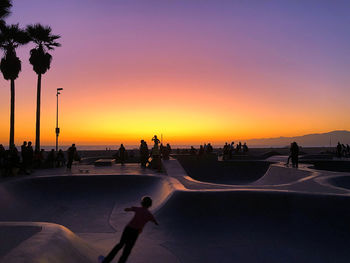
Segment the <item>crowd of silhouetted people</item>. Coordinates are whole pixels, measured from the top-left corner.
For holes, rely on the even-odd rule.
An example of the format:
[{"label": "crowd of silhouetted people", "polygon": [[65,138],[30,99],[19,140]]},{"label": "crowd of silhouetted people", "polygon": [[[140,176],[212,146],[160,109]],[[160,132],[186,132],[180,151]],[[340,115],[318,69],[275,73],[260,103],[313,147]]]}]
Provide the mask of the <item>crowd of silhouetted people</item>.
[{"label": "crowd of silhouetted people", "polygon": [[245,142],[242,146],[242,143],[240,142],[235,145],[234,142],[231,142],[231,144],[229,144],[226,142],[223,148],[223,160],[229,160],[233,158],[234,154],[247,154],[249,150],[247,145]]},{"label": "crowd of silhouetted people", "polygon": [[13,176],[17,175],[20,169],[21,165],[20,157],[17,148],[13,147],[7,150],[2,146],[4,145],[0,145],[0,172],[2,176],[9,176],[13,175]]},{"label": "crowd of silhouetted people", "polygon": [[[151,168],[160,171],[162,167],[161,162],[162,159],[167,160],[169,159],[170,154],[172,150],[170,144],[163,145],[156,135],[152,138],[153,146],[150,150],[147,143],[144,139],[140,141],[139,152],[139,160],[142,168]],[[116,154],[113,155],[117,162],[121,163],[122,166],[128,161],[129,155],[128,151],[125,148],[123,144],[121,144]]]},{"label": "crowd of silhouetted people", "polygon": [[66,155],[61,148],[57,153],[53,148],[51,151],[47,152],[43,149],[39,151],[33,149],[32,142],[24,141],[20,148],[20,153],[14,145],[7,150],[0,143],[0,176],[15,176],[20,173],[27,174],[31,174],[34,169],[47,168],[64,167],[66,164],[68,169],[72,169],[71,168],[73,161],[79,160],[77,153],[76,148],[74,144],[69,148]]},{"label": "crowd of silhouetted people", "polygon": [[339,158],[346,157],[350,157],[350,148],[349,144],[344,145],[339,142],[338,143],[336,147],[336,156]]},{"label": "crowd of silhouetted people", "polygon": [[[232,159],[235,154],[247,154],[249,150],[247,144],[245,143],[243,144],[240,142],[235,145],[232,141],[230,145],[226,142],[222,149],[221,148],[217,149],[216,148],[216,153],[221,154],[221,152],[223,156],[223,160],[227,160]],[[200,157],[214,153],[214,149],[210,142],[209,144],[204,144],[199,146],[199,149],[194,148],[196,147],[191,146],[189,150],[186,149],[181,151],[179,148],[177,152],[179,154],[185,154],[196,155]]]},{"label": "crowd of silhouetted people", "polygon": [[[53,168],[66,166],[69,171],[74,161],[80,161],[81,159],[77,151],[75,144],[68,148],[66,153],[61,149],[58,151],[53,150],[46,152],[42,149],[38,151],[33,150],[32,142],[28,142],[24,141],[19,150],[14,146],[6,150],[0,143],[0,176],[15,176],[19,173],[27,174],[31,174],[34,169],[45,168]],[[149,149],[146,140],[140,140],[139,153],[139,160],[142,168],[150,168],[161,171],[162,167],[161,159],[168,160],[172,151],[170,144],[163,145],[156,135],[152,139],[153,146]],[[231,142],[230,144],[226,142],[222,149],[220,148],[215,150],[215,154],[223,154],[223,160],[229,160],[234,158],[234,155],[243,155],[248,153],[249,149],[246,143],[237,143]],[[177,149],[175,154],[188,154],[199,157],[204,156],[208,156],[214,153],[213,146],[209,143],[205,143],[197,149],[192,146],[188,149]],[[298,168],[299,160],[299,145],[294,141],[290,146],[290,153],[286,165],[292,164],[292,166]],[[339,141],[336,147],[336,156],[339,158],[350,158],[350,148],[349,144],[341,144]],[[123,165],[128,161],[128,152],[122,143],[117,152],[113,157]],[[132,150],[131,156],[132,158],[134,153]]]},{"label": "crowd of silhouetted people", "polygon": [[[15,146],[11,147],[7,150],[0,143],[0,176],[15,176],[19,173],[30,174],[36,169],[43,168],[54,168],[67,166],[67,170],[71,170],[73,162],[80,162],[81,160],[76,147],[74,143],[65,153],[61,148],[58,152],[53,149],[48,152],[42,149],[40,151],[36,151],[33,149],[32,142],[28,142],[24,141],[20,148],[20,153]],[[156,134],[152,139],[153,145],[149,150],[146,140],[141,140],[139,151],[141,167],[150,168],[160,171],[162,168],[161,159],[168,160],[172,150],[170,144],[163,145],[158,138]],[[113,157],[120,163],[123,165],[127,162],[129,157],[128,152],[123,144],[121,144],[117,152]],[[133,150],[130,155],[133,157]]]},{"label": "crowd of silhouetted people", "polygon": [[161,143],[156,134],[154,137],[152,138],[153,146],[150,151],[148,148],[147,142],[143,140],[141,140],[140,147],[139,146],[140,160],[141,166],[145,168],[147,167],[153,169],[160,171],[161,171],[162,167],[161,163],[161,159],[168,160],[172,149],[171,148],[170,143],[165,146]]},{"label": "crowd of silhouetted people", "polygon": [[202,156],[213,153],[214,149],[211,144],[211,143],[206,144],[206,143],[202,145],[201,144],[198,150],[192,146],[191,146],[189,150],[185,149],[184,151],[180,152],[179,148],[177,151],[178,154],[186,154],[195,155]]}]

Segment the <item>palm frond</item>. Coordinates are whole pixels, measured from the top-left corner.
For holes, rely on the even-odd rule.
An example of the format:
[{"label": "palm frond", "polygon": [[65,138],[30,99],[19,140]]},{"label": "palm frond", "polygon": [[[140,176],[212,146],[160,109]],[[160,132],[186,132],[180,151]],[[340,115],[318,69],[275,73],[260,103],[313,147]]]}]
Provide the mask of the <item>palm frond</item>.
[{"label": "palm frond", "polygon": [[5,51],[10,49],[14,49],[21,45],[27,44],[30,40],[29,36],[28,35],[25,31],[20,28],[18,24],[13,24],[11,25],[5,25],[1,27],[0,38],[0,48],[4,49]]},{"label": "palm frond", "polygon": [[55,41],[61,37],[61,36],[57,35],[53,35],[51,34],[52,30],[50,26],[44,26],[40,24],[35,24],[33,25],[28,25],[26,29],[27,32],[30,37],[32,42],[33,42],[39,46],[42,45],[46,47],[48,49],[54,49],[54,47],[59,47],[60,45],[61,44]]},{"label": "palm frond", "polygon": [[2,20],[2,21],[0,21],[2,24],[3,22],[4,24],[3,19],[7,17],[10,13],[10,9],[12,6],[11,0],[1,0],[0,3],[0,20]]}]

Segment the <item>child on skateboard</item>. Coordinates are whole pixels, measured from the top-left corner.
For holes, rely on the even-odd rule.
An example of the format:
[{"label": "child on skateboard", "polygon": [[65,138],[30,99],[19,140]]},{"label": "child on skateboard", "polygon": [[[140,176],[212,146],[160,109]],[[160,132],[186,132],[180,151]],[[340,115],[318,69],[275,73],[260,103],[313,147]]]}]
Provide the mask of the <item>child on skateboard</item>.
[{"label": "child on skateboard", "polygon": [[158,223],[152,214],[148,209],[152,206],[152,199],[147,196],[142,198],[141,207],[137,207],[125,208],[126,212],[132,211],[136,213],[133,218],[129,223],[124,229],[122,236],[119,243],[114,247],[108,255],[104,258],[100,256],[99,261],[103,263],[107,263],[111,262],[121,248],[124,247],[123,253],[118,262],[119,263],[125,263],[138,237],[146,223],[150,221],[158,225]]}]

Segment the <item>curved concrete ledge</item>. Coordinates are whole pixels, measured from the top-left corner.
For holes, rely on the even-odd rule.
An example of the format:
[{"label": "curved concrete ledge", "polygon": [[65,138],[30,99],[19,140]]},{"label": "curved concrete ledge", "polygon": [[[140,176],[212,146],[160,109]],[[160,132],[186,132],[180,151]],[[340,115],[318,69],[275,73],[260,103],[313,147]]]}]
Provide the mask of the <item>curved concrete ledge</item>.
[{"label": "curved concrete ledge", "polygon": [[[287,167],[281,164],[273,164],[261,178],[253,183],[245,185],[230,185],[200,182],[190,178],[177,160],[162,161],[167,174],[157,174],[142,170],[134,165],[119,167],[115,174],[97,174],[97,169],[89,175],[64,174],[52,176],[30,177],[6,181],[0,184],[0,220],[13,221],[45,221],[61,224],[42,223],[12,222],[0,223],[0,226],[34,226],[41,227],[42,231],[27,239],[5,256],[4,262],[48,262],[52,263],[65,262],[96,262],[97,254],[94,244],[103,242],[96,248],[104,254],[117,242],[123,228],[133,215],[122,210],[127,206],[137,205],[143,195],[151,195],[154,201],[152,209],[160,223],[159,227],[148,225],[138,242],[129,263],[156,262],[280,262],[332,262],[331,258],[337,258],[337,262],[347,262],[350,254],[346,248],[350,243],[350,231],[347,224],[350,219],[350,190],[345,187],[345,183],[336,185],[335,180],[348,180],[348,175],[314,170],[302,165],[297,169]],[[74,234],[71,230],[90,242],[86,242]]]},{"label": "curved concrete ledge", "polygon": [[[175,178],[185,186],[186,190],[215,191],[265,191],[304,193],[330,195],[349,195],[350,192],[343,188],[337,187],[323,179],[331,173],[331,172],[320,171],[308,168],[309,165],[301,165],[298,169],[285,166],[283,163],[271,164],[265,175],[253,183],[244,185],[234,185],[203,182],[196,180],[189,176],[178,161],[172,158],[171,160],[162,162],[168,175]],[[338,176],[339,176],[339,173],[332,173]]]},{"label": "curved concrete ledge", "polygon": [[176,191],[165,206],[157,212],[157,216],[162,225],[165,243],[163,245],[179,257],[180,262],[283,262],[287,263],[306,262],[333,262],[337,262],[346,263],[350,257],[350,252],[347,248],[350,241],[350,231],[347,224],[350,219],[350,212],[349,208],[350,198],[342,196],[328,196],[313,194],[300,194],[285,192],[245,191]]},{"label": "curved concrete ledge", "polygon": [[33,226],[40,227],[41,231],[25,241],[4,256],[3,262],[14,263],[39,263],[37,262],[58,263],[95,262],[98,256],[98,252],[68,229],[59,225],[50,223],[30,222],[0,222],[0,226]]},{"label": "curved concrete ledge", "polygon": [[1,258],[4,256],[21,243],[34,235],[42,230],[41,227],[37,226],[33,226],[3,225],[0,224],[0,261],[1,263]]},{"label": "curved concrete ledge", "polygon": [[261,178],[265,174],[271,164],[272,163],[264,160],[242,160],[222,161],[218,161],[215,159],[199,158],[196,156],[179,156],[177,160],[181,164],[188,175],[197,181],[220,184],[237,185],[245,185],[253,182]]},{"label": "curved concrete ledge", "polygon": [[[119,215],[125,214],[124,212],[120,213],[126,206],[139,204],[141,197],[145,195],[151,195],[154,199],[154,208],[160,206],[166,199],[172,190],[172,179],[166,180],[159,176],[153,176],[137,175],[133,176],[127,175],[86,175],[82,176],[56,176],[25,178],[0,184],[0,193],[2,198],[0,200],[0,221],[28,221],[51,222],[66,226],[73,231],[81,233],[88,232],[105,233],[114,232],[118,225]],[[119,222],[126,222],[122,220]]]},{"label": "curved concrete ledge", "polygon": [[152,185],[139,194],[127,200],[117,200],[109,217],[109,223],[116,231],[121,230],[124,226],[130,219],[130,213],[126,213],[123,208],[134,206],[139,204],[141,197],[147,195],[152,197],[153,201],[152,205],[151,210],[154,213],[162,207],[176,190],[184,189],[182,185],[175,179],[170,177],[153,177],[154,181]]},{"label": "curved concrete ledge", "polygon": [[349,194],[350,196],[350,182],[349,184],[350,173],[343,173],[326,171],[322,171],[322,176],[319,177],[315,179],[320,185],[330,187],[339,191],[343,191]]},{"label": "curved concrete ledge", "polygon": [[350,190],[350,175],[346,175],[342,176],[332,177],[328,179],[328,182],[333,185],[337,187],[344,188],[348,190]]},{"label": "curved concrete ledge", "polygon": [[296,183],[301,181],[308,180],[316,176],[312,171],[308,170],[300,169],[296,169],[283,166],[279,164],[274,164],[276,165],[271,165],[263,177],[251,184],[253,185],[270,186],[286,185],[287,184]]}]

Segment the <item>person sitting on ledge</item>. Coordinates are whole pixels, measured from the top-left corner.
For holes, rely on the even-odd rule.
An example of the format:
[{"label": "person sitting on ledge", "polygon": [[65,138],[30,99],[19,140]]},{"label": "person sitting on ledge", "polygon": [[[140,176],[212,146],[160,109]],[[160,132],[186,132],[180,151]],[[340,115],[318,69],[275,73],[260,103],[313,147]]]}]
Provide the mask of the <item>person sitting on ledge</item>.
[{"label": "person sitting on ledge", "polygon": [[191,145],[190,152],[191,155],[196,155],[196,151],[197,152],[195,148],[192,146]]},{"label": "person sitting on ledge", "polygon": [[171,152],[171,148],[169,144],[167,144],[164,148],[163,144],[160,145],[160,149],[161,155],[163,160],[169,160],[169,157]]},{"label": "person sitting on ledge", "polygon": [[198,154],[199,156],[203,156],[205,152],[205,150],[203,146],[204,145],[200,145],[200,148]]},{"label": "person sitting on ledge", "polygon": [[213,148],[211,144],[212,143],[208,143],[207,147],[206,148],[206,153],[212,153],[213,152]]},{"label": "person sitting on ledge", "polygon": [[152,205],[152,199],[147,196],[142,198],[141,207],[135,207],[125,208],[124,211],[129,212],[136,212],[133,218],[125,228],[122,234],[120,241],[110,252],[105,258],[102,256],[99,257],[99,262],[108,263],[112,261],[117,254],[120,249],[124,248],[122,255],[118,262],[123,263],[127,261],[128,256],[129,256],[134,245],[139,235],[142,231],[146,223],[150,221],[157,225],[159,225],[157,221],[154,217],[152,213],[148,210]]}]

